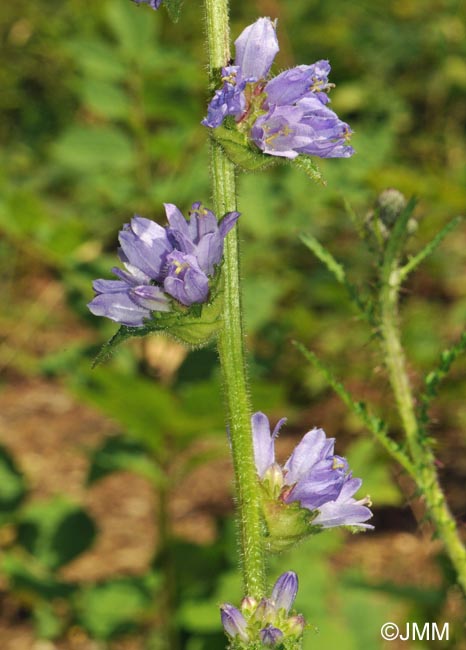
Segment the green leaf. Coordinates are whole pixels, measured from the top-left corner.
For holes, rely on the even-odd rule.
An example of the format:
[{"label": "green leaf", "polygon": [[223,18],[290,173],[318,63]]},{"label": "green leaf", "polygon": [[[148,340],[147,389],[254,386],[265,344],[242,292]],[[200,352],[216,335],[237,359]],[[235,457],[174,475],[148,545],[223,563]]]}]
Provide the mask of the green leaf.
[{"label": "green leaf", "polygon": [[58,613],[51,603],[41,601],[35,606],[33,611],[34,623],[36,634],[39,639],[50,639],[50,640],[58,638],[63,632],[66,624],[62,612]]},{"label": "green leaf", "polygon": [[216,294],[211,302],[201,305],[194,305],[186,311],[171,312],[167,313],[153,312],[153,319],[141,327],[135,327],[121,326],[114,336],[106,343],[102,347],[94,361],[93,367],[109,359],[115,348],[123,342],[134,337],[140,338],[153,333],[164,333],[192,348],[197,349],[210,343],[215,337],[221,324],[222,291]]},{"label": "green leaf", "polygon": [[262,153],[256,148],[252,148],[243,134],[236,130],[230,129],[223,127],[219,127],[210,130],[210,134],[213,139],[220,144],[229,159],[244,171],[258,171],[269,167],[280,162],[276,157],[267,155]]},{"label": "green leaf", "polygon": [[119,57],[116,48],[106,44],[99,40],[82,39],[72,41],[66,45],[66,49],[70,52],[73,57],[75,62],[82,70],[87,77],[94,78],[98,80],[115,81],[121,80],[127,75],[127,69]]},{"label": "green leaf", "polygon": [[0,524],[3,519],[8,518],[8,515],[16,510],[26,495],[26,482],[23,475],[18,468],[13,458],[4,446],[0,444]]},{"label": "green leaf", "polygon": [[18,541],[28,552],[39,560],[44,566],[54,570],[66,564],[88,549],[92,544],[96,535],[96,526],[85,510],[61,497],[57,497],[51,500],[31,503],[21,514],[18,527]]},{"label": "green leaf", "polygon": [[323,177],[320,169],[315,161],[312,157],[302,154],[300,154],[290,162],[293,166],[302,171],[312,180],[321,184],[322,185],[326,185],[326,182]]},{"label": "green leaf", "polygon": [[30,598],[41,600],[50,601],[54,599],[67,599],[76,588],[75,585],[59,581],[44,567],[34,561],[28,562],[28,558],[18,557],[17,553],[5,553],[2,558],[1,567],[2,571],[8,578],[11,588],[14,592],[27,595]]},{"label": "green leaf", "polygon": [[114,637],[132,630],[141,622],[152,605],[153,592],[142,578],[122,578],[85,588],[76,600],[77,616],[79,624],[83,626],[94,639],[107,640]]},{"label": "green leaf", "polygon": [[300,238],[303,243],[308,247],[320,261],[324,263],[327,268],[335,277],[340,284],[345,284],[347,280],[346,277],[346,273],[344,268],[322,244],[313,236],[304,234]]},{"label": "green leaf", "polygon": [[327,268],[334,276],[338,282],[346,288],[348,295],[360,312],[368,321],[372,325],[376,325],[373,306],[365,299],[360,296],[360,291],[347,278],[345,269],[321,243],[315,237],[305,234],[300,237],[301,240]]},{"label": "green leaf", "polygon": [[[169,435],[174,445],[185,447],[194,437],[198,437],[200,431],[212,426],[212,416],[204,409],[202,414],[187,412],[182,401],[175,394],[152,379],[119,370],[114,363],[112,367],[100,367],[92,371],[84,362],[81,370],[70,380],[71,388],[80,398],[102,410],[122,427],[128,435],[137,439],[157,454],[165,453],[166,449],[166,436]],[[214,419],[214,427],[218,419]]]},{"label": "green leaf", "polygon": [[419,419],[426,426],[429,421],[428,410],[433,399],[437,396],[440,383],[447,377],[452,365],[460,355],[466,353],[466,332],[463,332],[458,342],[448,349],[442,352],[438,366],[427,375],[424,381],[425,385],[425,390],[421,397],[421,402]]},{"label": "green leaf", "polygon": [[408,473],[414,476],[415,474],[411,461],[401,446],[388,435],[387,426],[383,420],[371,414],[363,402],[356,401],[346,389],[341,382],[338,381],[331,371],[317,356],[314,352],[305,348],[301,343],[294,341],[295,346],[312,365],[321,371],[329,384],[335,392],[346,405],[351,410],[359,417],[391,456],[395,459],[406,469]]},{"label": "green leaf", "polygon": [[130,109],[130,100],[128,95],[118,86],[113,83],[100,80],[88,79],[83,82],[81,90],[84,103],[95,113],[109,119],[127,119]]},{"label": "green leaf", "polygon": [[99,170],[108,170],[127,171],[135,165],[135,152],[132,144],[124,132],[114,127],[107,126],[95,127],[75,126],[69,128],[54,145],[54,155],[60,163],[76,171],[89,174]]},{"label": "green leaf", "polygon": [[459,216],[450,221],[421,251],[410,259],[400,270],[400,283],[402,283],[410,273],[440,245],[444,238],[462,222],[463,218]]},{"label": "green leaf", "polygon": [[163,3],[170,17],[173,22],[177,22],[179,19],[183,2],[185,0],[164,0]]},{"label": "green leaf", "polygon": [[108,23],[116,36],[123,52],[133,60],[139,60],[146,55],[146,51],[150,43],[151,37],[153,35],[156,16],[146,11],[147,7],[139,7],[126,0],[114,0],[106,5],[106,16]]},{"label": "green leaf", "polygon": [[137,441],[120,436],[107,439],[103,444],[92,453],[90,466],[87,481],[89,485],[116,471],[129,471],[141,475],[155,485],[159,485],[163,478],[163,474],[148,450],[146,446]]}]

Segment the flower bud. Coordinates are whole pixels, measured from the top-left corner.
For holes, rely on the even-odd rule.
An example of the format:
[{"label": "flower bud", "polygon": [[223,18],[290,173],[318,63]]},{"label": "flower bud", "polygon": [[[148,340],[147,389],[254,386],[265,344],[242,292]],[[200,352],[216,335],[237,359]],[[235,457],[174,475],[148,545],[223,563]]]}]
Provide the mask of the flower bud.
[{"label": "flower bud", "polygon": [[221,606],[221,619],[223,627],[227,635],[232,638],[239,637],[242,641],[247,642],[249,641],[249,637],[247,633],[247,623],[242,613],[235,607],[227,603]]},{"label": "flower bud", "polygon": [[283,472],[280,466],[276,462],[268,468],[264,474],[263,479],[263,485],[266,490],[271,498],[278,498],[282,490],[284,483],[284,479]]},{"label": "flower bud", "polygon": [[263,624],[270,623],[274,621],[276,616],[276,610],[274,604],[271,600],[267,598],[263,598],[260,602],[251,618],[253,621],[257,621]]},{"label": "flower bud", "polygon": [[300,615],[293,616],[287,619],[287,632],[290,636],[294,636],[299,637],[303,634],[305,626],[305,620],[302,614],[298,614]]},{"label": "flower bud", "polygon": [[284,609],[287,615],[296,597],[298,586],[298,578],[296,573],[292,571],[289,571],[282,574],[277,580],[273,588],[271,597],[277,610]]},{"label": "flower bud", "polygon": [[406,199],[402,193],[395,189],[391,188],[383,191],[378,197],[376,203],[376,208],[378,212],[378,216],[386,227],[391,228],[395,223],[398,217],[406,207],[407,203]]},{"label": "flower bud", "polygon": [[254,613],[258,605],[257,600],[252,597],[248,596],[244,598],[243,599],[241,603],[241,609],[245,616],[249,616]]},{"label": "flower bud", "polygon": [[269,646],[273,646],[280,642],[283,638],[283,632],[278,628],[272,625],[268,625],[260,631],[260,638],[263,644]]}]

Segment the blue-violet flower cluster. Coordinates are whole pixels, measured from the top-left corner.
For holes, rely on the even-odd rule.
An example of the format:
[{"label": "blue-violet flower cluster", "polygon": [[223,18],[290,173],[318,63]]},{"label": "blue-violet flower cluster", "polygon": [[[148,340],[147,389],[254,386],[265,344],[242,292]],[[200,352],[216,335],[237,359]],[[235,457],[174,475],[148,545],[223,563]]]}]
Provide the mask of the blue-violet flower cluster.
[{"label": "blue-violet flower cluster", "polygon": [[174,204],[164,204],[169,226],[163,227],[153,221],[136,215],[119,233],[120,248],[118,254],[126,270],[115,267],[111,270],[119,280],[96,279],[92,285],[97,295],[87,306],[94,315],[103,316],[128,326],[138,327],[143,325],[145,320],[150,318],[152,312],[171,312],[173,299],[187,307],[207,301],[209,296],[209,280],[214,274],[222,259],[225,238],[240,216],[240,212],[228,212],[219,223],[214,213],[204,207],[199,201],[192,205],[189,222]]},{"label": "blue-violet flower cluster", "polygon": [[303,634],[305,623],[302,615],[290,615],[290,611],[296,596],[298,588],[298,579],[296,573],[289,571],[280,576],[273,587],[270,598],[264,598],[259,602],[249,596],[244,598],[239,609],[228,603],[221,605],[221,619],[225,632],[230,640],[230,647],[236,649],[250,647],[251,643],[258,642],[263,646],[281,646],[285,641],[298,640]]},{"label": "blue-violet flower cluster", "polygon": [[148,4],[152,9],[156,10],[161,6],[162,2],[162,0],[134,0],[132,1],[139,5],[142,4]]},{"label": "blue-violet flower cluster", "polygon": [[325,158],[351,156],[355,150],[347,143],[352,130],[326,105],[330,102],[327,93],[333,85],[327,82],[331,67],[328,61],[322,60],[310,65],[301,65],[285,71],[268,81],[267,77],[275,56],[279,49],[274,22],[267,18],[261,18],[244,30],[235,42],[236,54],[234,65],[223,68],[222,73],[223,86],[215,94],[208,107],[208,113],[202,124],[211,128],[219,127],[228,116],[233,116],[239,129],[266,154],[293,159],[301,153]]},{"label": "blue-violet flower cluster", "polygon": [[264,414],[258,411],[252,417],[254,453],[257,472],[262,483],[270,495],[285,504],[299,503],[301,507],[313,512],[312,527],[327,528],[338,526],[350,526],[364,529],[373,527],[365,522],[372,516],[368,497],[356,501],[353,496],[363,484],[360,478],[353,478],[346,459],[334,454],[335,438],[328,439],[322,429],[315,428],[305,434],[283,467],[276,463],[275,458],[274,442],[285,419],[280,420],[271,434],[268,417]]}]

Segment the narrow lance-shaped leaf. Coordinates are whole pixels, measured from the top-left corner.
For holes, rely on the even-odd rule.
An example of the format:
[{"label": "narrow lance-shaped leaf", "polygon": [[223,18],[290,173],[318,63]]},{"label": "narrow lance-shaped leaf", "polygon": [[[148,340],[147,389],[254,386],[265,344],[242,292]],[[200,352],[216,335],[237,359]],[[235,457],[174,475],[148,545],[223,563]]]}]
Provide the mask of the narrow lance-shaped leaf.
[{"label": "narrow lance-shaped leaf", "polygon": [[437,396],[440,383],[448,374],[452,365],[460,355],[466,352],[466,332],[463,332],[458,342],[448,349],[442,352],[438,367],[429,373],[425,379],[425,390],[421,397],[421,402],[419,418],[423,424],[427,424],[429,420],[428,415],[428,410],[433,399]]},{"label": "narrow lance-shaped leaf", "polygon": [[404,281],[410,273],[440,245],[443,240],[450,232],[456,228],[463,219],[461,216],[457,216],[448,223],[421,251],[410,259],[400,270],[400,283]]},{"label": "narrow lance-shaped leaf", "polygon": [[301,240],[327,268],[334,276],[339,283],[345,287],[350,298],[364,317],[368,320],[371,325],[376,326],[373,307],[368,301],[360,297],[360,293],[356,286],[351,283],[347,278],[345,269],[321,243],[315,238],[310,235],[305,234],[300,237]]},{"label": "narrow lance-shaped leaf", "polygon": [[223,127],[219,127],[210,131],[211,137],[221,145],[228,158],[236,165],[245,171],[258,171],[272,166],[280,161],[273,157],[263,154],[256,148],[248,144],[243,134],[237,131]]},{"label": "narrow lance-shaped leaf", "polygon": [[327,184],[318,165],[312,157],[301,154],[295,158],[291,162],[292,166],[302,171],[312,180],[324,186]]},{"label": "narrow lance-shaped leaf", "polygon": [[173,22],[178,22],[181,12],[182,5],[184,0],[163,0],[163,3],[167,10],[167,12]]},{"label": "narrow lance-shaped leaf", "polygon": [[370,414],[365,404],[360,401],[356,401],[343,385],[342,383],[337,380],[331,371],[315,354],[300,343],[295,341],[293,344],[313,366],[318,368],[324,375],[328,383],[345,404],[359,417],[391,456],[401,464],[410,475],[414,476],[414,469],[410,460],[401,446],[388,436],[388,428],[386,424],[382,419]]}]

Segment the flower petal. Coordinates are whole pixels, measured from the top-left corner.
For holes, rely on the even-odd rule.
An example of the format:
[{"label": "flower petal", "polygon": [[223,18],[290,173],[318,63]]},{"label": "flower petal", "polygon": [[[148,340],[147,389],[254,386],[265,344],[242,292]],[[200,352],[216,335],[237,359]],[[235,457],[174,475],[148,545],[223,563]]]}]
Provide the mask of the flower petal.
[{"label": "flower petal", "polygon": [[150,311],[136,304],[130,297],[126,291],[119,293],[106,293],[98,295],[87,305],[92,314],[99,316],[103,316],[127,326],[132,326],[136,327],[144,325],[144,318],[150,317]]},{"label": "flower petal", "polygon": [[151,311],[159,311],[166,312],[170,311],[170,303],[167,295],[158,286],[146,285],[141,285],[130,289],[129,293],[130,297],[140,306]]},{"label": "flower petal", "polygon": [[[304,476],[310,472],[312,467],[320,460],[328,455],[328,443],[324,430],[315,428],[305,434],[305,435],[293,451],[290,457],[285,464],[284,468],[286,471],[286,483],[289,485],[296,483]],[[330,439],[333,445],[334,440]]]},{"label": "flower petal", "polygon": [[254,454],[256,467],[259,477],[262,478],[269,467],[275,462],[274,439],[271,434],[269,421],[266,415],[261,412],[256,412],[251,419],[253,438]]},{"label": "flower petal", "polygon": [[250,80],[258,80],[266,77],[268,73],[279,48],[276,32],[275,23],[269,18],[260,18],[254,23],[245,28],[239,37],[235,40],[235,65],[240,67],[242,78]]}]

